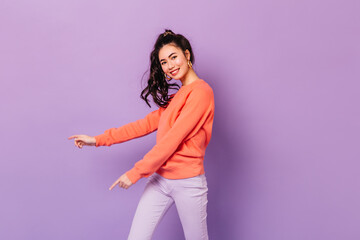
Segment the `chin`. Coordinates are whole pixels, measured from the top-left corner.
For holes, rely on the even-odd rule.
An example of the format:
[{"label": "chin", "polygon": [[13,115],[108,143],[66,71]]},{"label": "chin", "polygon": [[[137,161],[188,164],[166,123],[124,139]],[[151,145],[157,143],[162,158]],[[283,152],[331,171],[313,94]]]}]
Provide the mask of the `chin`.
[{"label": "chin", "polygon": [[174,78],[174,79],[179,80],[183,79],[185,76],[185,74],[181,75],[176,75]]}]

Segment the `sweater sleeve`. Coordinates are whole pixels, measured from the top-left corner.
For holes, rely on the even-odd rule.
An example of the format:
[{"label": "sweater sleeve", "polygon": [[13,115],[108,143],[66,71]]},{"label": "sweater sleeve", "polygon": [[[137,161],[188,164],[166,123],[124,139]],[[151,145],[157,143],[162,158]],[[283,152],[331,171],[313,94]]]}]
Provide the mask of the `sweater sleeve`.
[{"label": "sweater sleeve", "polygon": [[95,147],[103,146],[110,146],[113,144],[120,143],[136,138],[146,135],[156,130],[157,130],[160,117],[165,108],[161,107],[153,111],[148,114],[142,119],[129,123],[117,128],[111,128],[107,130],[102,134],[95,136],[96,142]]},{"label": "sweater sleeve", "polygon": [[176,150],[183,140],[193,131],[198,131],[201,127],[212,110],[214,103],[214,99],[213,92],[204,88],[195,88],[188,96],[185,103],[173,125],[157,143],[140,161],[136,162],[133,168],[125,173],[132,183],[136,183],[140,178],[149,176],[155,172]]}]

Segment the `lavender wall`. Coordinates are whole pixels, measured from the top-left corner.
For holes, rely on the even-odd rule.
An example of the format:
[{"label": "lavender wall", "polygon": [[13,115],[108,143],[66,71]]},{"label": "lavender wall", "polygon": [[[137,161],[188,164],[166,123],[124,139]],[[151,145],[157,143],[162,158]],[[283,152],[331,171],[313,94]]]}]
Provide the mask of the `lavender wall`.
[{"label": "lavender wall", "polygon": [[[194,67],[199,76],[213,87],[216,101],[213,137],[206,152],[205,167],[209,187],[208,222],[210,239],[275,240],[360,239],[359,141],[360,127],[359,88],[360,66],[359,1],[283,1],[279,0],[267,1],[132,1],[38,0],[28,1],[0,0],[0,59],[1,153],[0,180],[0,239],[88,239],[126,239],[136,207],[146,181],[142,179],[128,190],[116,188],[112,191],[107,190],[117,178],[129,169],[154,146],[156,133],[111,147],[77,149],[67,137],[76,134],[96,135],[111,127],[119,126],[143,117],[157,108],[149,108],[139,97],[146,78],[141,79],[149,64],[149,54],[157,35],[168,28],[189,38],[193,46],[196,59]],[[154,239],[184,239],[181,225],[174,205],[155,231]]]}]

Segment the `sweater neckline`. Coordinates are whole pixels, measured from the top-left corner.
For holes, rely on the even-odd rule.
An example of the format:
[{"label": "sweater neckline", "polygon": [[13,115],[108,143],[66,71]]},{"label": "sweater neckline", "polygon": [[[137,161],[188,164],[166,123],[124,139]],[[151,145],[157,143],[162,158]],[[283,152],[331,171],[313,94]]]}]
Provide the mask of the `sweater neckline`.
[{"label": "sweater neckline", "polygon": [[186,88],[195,84],[196,83],[201,81],[202,79],[199,78],[195,80],[189,84],[185,85],[186,86],[181,86],[180,90],[182,88]]}]

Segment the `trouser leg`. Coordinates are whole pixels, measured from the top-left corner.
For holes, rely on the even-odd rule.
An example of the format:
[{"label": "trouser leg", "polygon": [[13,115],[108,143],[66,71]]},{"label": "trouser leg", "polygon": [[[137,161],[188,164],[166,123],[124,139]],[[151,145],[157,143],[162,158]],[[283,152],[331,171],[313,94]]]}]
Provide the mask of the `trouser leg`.
[{"label": "trouser leg", "polygon": [[162,218],[174,202],[171,196],[167,194],[161,179],[158,176],[154,175],[150,176],[139,202],[133,219],[131,228],[128,236],[128,240],[150,240],[157,226]]},{"label": "trouser leg", "polygon": [[173,193],[172,195],[174,199],[175,203],[180,219],[184,232],[186,240],[208,240],[207,217],[207,202],[208,204],[207,196],[208,190],[206,178],[204,174],[193,178],[183,179],[174,183]]}]

